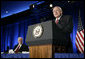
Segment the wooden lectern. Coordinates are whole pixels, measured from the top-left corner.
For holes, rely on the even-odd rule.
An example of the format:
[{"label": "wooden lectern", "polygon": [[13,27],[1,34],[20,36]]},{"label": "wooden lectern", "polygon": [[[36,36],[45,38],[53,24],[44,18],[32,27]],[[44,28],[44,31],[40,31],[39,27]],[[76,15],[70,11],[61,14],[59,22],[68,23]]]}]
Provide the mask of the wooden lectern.
[{"label": "wooden lectern", "polygon": [[54,56],[55,51],[54,46],[56,42],[58,43],[55,45],[59,45],[60,41],[58,39],[59,36],[63,34],[57,33],[60,31],[56,29],[56,24],[51,20],[49,21],[48,21],[36,24],[28,26],[28,29],[26,38],[26,42],[29,47],[29,52],[30,58],[50,58],[54,57]]}]

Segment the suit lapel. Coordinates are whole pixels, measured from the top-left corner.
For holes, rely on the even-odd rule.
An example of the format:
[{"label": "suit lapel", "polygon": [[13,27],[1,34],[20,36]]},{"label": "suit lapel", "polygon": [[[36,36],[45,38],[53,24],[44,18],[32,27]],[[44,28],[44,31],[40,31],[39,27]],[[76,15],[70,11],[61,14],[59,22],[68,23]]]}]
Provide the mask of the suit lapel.
[{"label": "suit lapel", "polygon": [[60,23],[63,19],[63,15],[62,15],[59,21]]}]

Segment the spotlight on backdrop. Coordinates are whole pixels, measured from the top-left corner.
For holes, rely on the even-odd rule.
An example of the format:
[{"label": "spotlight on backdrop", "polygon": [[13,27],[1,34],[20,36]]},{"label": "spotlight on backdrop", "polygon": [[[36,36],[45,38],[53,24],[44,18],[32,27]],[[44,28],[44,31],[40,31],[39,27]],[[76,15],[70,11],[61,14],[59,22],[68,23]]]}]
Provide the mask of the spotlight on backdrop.
[{"label": "spotlight on backdrop", "polygon": [[8,11],[5,12],[8,13]]},{"label": "spotlight on backdrop", "polygon": [[35,6],[36,5],[32,4],[30,5],[30,9],[33,9]]},{"label": "spotlight on backdrop", "polygon": [[34,8],[35,6],[36,5],[31,6]]},{"label": "spotlight on backdrop", "polygon": [[70,1],[67,2],[70,3]]},{"label": "spotlight on backdrop", "polygon": [[50,4],[51,9],[53,6],[53,4]]}]

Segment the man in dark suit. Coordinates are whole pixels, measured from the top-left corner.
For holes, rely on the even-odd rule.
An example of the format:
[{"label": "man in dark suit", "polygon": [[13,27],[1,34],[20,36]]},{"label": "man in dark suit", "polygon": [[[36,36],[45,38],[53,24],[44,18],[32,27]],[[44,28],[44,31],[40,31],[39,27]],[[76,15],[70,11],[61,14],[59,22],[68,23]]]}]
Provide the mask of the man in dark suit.
[{"label": "man in dark suit", "polygon": [[[55,50],[58,49],[64,49],[62,48],[61,47],[64,47],[66,52],[69,53],[73,52],[72,43],[70,37],[70,33],[72,32],[73,28],[73,24],[72,17],[69,15],[63,15],[63,12],[61,8],[62,7],[56,6],[53,8],[53,14],[56,19],[52,21],[56,23],[54,25],[57,27],[55,29],[57,32],[56,38],[59,40],[54,40],[54,45],[58,45],[57,49],[55,46]],[[55,43],[58,42],[59,41],[59,43]],[[59,46],[60,46],[60,47],[59,47]]]},{"label": "man in dark suit", "polygon": [[18,43],[19,44],[15,45],[14,49],[13,49],[15,53],[21,52],[24,51],[29,51],[28,46],[24,44],[23,45],[23,41],[22,37],[19,37],[18,39]]}]

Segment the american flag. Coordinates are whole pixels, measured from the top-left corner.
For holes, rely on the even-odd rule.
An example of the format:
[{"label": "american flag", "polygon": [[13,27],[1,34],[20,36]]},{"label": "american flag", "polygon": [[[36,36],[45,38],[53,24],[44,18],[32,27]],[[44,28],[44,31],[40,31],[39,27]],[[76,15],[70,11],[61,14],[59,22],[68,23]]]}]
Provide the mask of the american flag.
[{"label": "american flag", "polygon": [[84,28],[83,28],[81,19],[80,14],[80,10],[79,12],[79,16],[78,23],[78,27],[76,37],[76,46],[78,50],[80,53],[84,53]]}]

